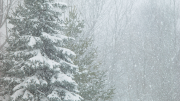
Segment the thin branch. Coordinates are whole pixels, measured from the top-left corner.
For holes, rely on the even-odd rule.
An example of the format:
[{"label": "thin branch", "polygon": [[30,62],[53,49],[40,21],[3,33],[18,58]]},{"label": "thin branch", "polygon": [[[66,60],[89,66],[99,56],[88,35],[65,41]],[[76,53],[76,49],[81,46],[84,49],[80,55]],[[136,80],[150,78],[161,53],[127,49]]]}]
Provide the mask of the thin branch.
[{"label": "thin branch", "polygon": [[[12,5],[12,0],[10,0],[10,2],[7,6],[7,12],[6,10],[7,13],[5,15],[4,21],[2,17],[2,21],[3,20],[0,26],[0,28],[3,26],[7,19],[10,9]],[[3,16],[3,15],[2,14],[2,16]]]}]

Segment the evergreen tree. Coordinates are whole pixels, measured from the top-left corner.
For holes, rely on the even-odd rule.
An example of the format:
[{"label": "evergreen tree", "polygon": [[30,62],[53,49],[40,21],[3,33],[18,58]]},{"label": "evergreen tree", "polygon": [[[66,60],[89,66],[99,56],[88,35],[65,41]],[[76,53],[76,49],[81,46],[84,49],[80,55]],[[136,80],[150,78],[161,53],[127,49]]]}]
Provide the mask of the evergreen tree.
[{"label": "evergreen tree", "polygon": [[69,49],[73,50],[77,55],[75,60],[74,63],[79,66],[79,71],[80,73],[75,76],[75,79],[79,86],[80,94],[84,99],[84,101],[106,101],[106,100],[110,101],[110,100],[113,96],[114,92],[114,88],[112,87],[107,87],[106,84],[106,71],[104,71],[100,70],[100,63],[96,62],[97,58],[96,49],[93,45],[93,41],[92,36],[88,35],[88,37],[86,37],[86,36],[82,31],[84,27],[84,21],[79,19],[75,8],[71,8],[69,12],[69,15],[67,19],[66,17],[65,24],[65,29],[66,35],[70,37],[74,37],[76,41],[72,42],[67,45]]},{"label": "evergreen tree", "polygon": [[71,40],[73,40],[73,38],[65,36],[62,31],[63,29],[62,25],[63,25],[61,16],[67,6],[66,4],[59,2],[55,2],[55,0],[24,0],[23,6],[20,5],[9,19],[9,23],[13,25],[13,28],[10,30],[11,36],[8,42],[9,45],[6,50],[7,52],[3,58],[3,65],[1,69],[4,72],[3,77],[1,80],[1,84],[4,89],[4,95],[8,93],[10,96],[11,101],[79,101],[82,99],[77,93],[79,92],[77,88],[78,84],[73,80],[75,75],[78,71],[78,66],[74,65],[72,60],[75,56],[74,52],[64,47],[66,42],[67,44]]}]

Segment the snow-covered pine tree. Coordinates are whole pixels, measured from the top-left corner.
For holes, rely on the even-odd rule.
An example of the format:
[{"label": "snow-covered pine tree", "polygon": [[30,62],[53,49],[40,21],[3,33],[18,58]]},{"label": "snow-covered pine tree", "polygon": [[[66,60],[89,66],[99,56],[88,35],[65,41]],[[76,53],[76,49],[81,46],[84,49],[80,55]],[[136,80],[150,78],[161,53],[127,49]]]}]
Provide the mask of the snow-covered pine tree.
[{"label": "snow-covered pine tree", "polygon": [[66,35],[70,37],[74,37],[76,41],[72,42],[67,44],[66,47],[74,51],[77,55],[75,60],[74,63],[79,66],[79,74],[76,74],[75,79],[79,86],[79,94],[85,99],[82,101],[110,101],[112,98],[114,94],[114,89],[113,87],[109,87],[107,86],[106,77],[106,71],[100,70],[100,63],[95,61],[97,60],[96,48],[93,46],[93,42],[92,35],[88,35],[88,38],[83,31],[84,25],[84,21],[80,19],[78,14],[76,11],[75,7],[73,7],[69,9],[69,14],[65,21],[65,31]]},{"label": "snow-covered pine tree", "polygon": [[20,5],[9,19],[9,23],[13,25],[13,28],[10,30],[11,36],[8,42],[9,45],[6,50],[7,51],[3,58],[3,67],[0,69],[4,72],[3,77],[1,80],[1,84],[5,90],[1,94],[10,94],[10,101],[80,101],[82,98],[77,94],[78,90],[77,88],[78,84],[74,80],[74,74],[78,72],[78,66],[74,65],[72,60],[75,56],[74,52],[68,49],[64,46],[69,40],[73,40],[73,38],[68,37],[64,35],[62,31],[63,29],[62,18],[62,14],[67,6],[66,4],[59,2],[55,2],[55,0],[24,0],[23,6]]}]

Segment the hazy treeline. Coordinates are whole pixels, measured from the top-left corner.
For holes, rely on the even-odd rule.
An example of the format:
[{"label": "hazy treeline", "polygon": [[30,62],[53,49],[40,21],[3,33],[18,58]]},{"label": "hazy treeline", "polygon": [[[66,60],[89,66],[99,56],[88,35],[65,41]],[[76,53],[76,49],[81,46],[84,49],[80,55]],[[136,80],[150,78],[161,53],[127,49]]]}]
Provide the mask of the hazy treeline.
[{"label": "hazy treeline", "polygon": [[115,85],[116,89],[114,101],[151,101],[149,100],[158,101],[176,101],[180,99],[180,90],[179,86],[180,80],[180,45],[179,22],[180,18],[179,13],[180,9],[178,0],[117,0],[89,0],[88,2],[84,0],[79,0],[77,3],[75,0],[75,3],[79,4],[80,11],[85,20],[87,30],[91,30],[91,33],[87,34],[88,35],[94,34],[95,43],[98,47],[98,52],[99,58],[102,62],[102,68],[108,70],[109,74],[109,85]]}]

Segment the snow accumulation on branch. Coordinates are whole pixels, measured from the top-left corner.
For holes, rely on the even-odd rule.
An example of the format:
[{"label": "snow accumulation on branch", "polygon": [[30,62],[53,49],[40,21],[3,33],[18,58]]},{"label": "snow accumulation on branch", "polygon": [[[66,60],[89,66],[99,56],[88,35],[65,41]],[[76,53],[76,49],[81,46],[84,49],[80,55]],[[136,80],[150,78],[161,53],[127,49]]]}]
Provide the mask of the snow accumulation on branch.
[{"label": "snow accumulation on branch", "polygon": [[33,47],[35,47],[33,46],[37,44],[36,43],[41,41],[42,40],[38,37],[36,37],[30,36],[29,43],[28,41],[28,46]]},{"label": "snow accumulation on branch", "polygon": [[38,54],[37,53],[41,50],[37,49],[35,50],[29,50],[17,51],[13,53],[13,56],[18,57],[22,57],[32,55]]},{"label": "snow accumulation on branch", "polygon": [[34,101],[33,97],[35,96],[27,90],[26,90],[22,98],[27,100],[27,99],[31,98],[32,100],[33,101]]},{"label": "snow accumulation on branch", "polygon": [[20,83],[21,81],[21,79],[13,77],[3,77],[3,81],[12,82]]},{"label": "snow accumulation on branch", "polygon": [[72,58],[76,56],[76,54],[72,51],[66,48],[58,47],[55,46],[55,48],[57,51],[58,52],[62,52],[62,54]]},{"label": "snow accumulation on branch", "polygon": [[10,97],[14,100],[12,101],[18,101],[16,99],[20,96],[24,95],[23,96],[23,97],[21,98],[26,99],[32,98],[33,100],[34,95],[27,90],[26,89],[31,85],[32,85],[36,86],[41,84],[41,83],[37,77],[38,76],[31,76],[33,77],[28,77],[25,79],[26,80],[17,85],[13,88],[13,92],[14,91],[16,92]]},{"label": "snow accumulation on branch", "polygon": [[40,82],[38,78],[36,77],[38,76],[33,76],[31,77],[27,77],[24,82],[22,82],[14,87],[13,90],[14,91],[16,91],[21,88],[27,88],[29,84],[30,86],[31,84],[36,85],[40,85]]},{"label": "snow accumulation on branch", "polygon": [[50,99],[54,99],[55,98],[57,93],[60,92],[64,92],[65,93],[64,98],[65,101],[81,101],[83,98],[82,97],[78,95],[63,88],[59,87],[60,88],[56,88],[53,92],[52,90],[52,93],[48,95],[49,100]]},{"label": "snow accumulation on branch", "polygon": [[60,63],[66,65],[70,66],[71,68],[69,69],[77,69],[79,67],[75,65],[74,65],[63,60],[61,60]]},{"label": "snow accumulation on branch", "polygon": [[51,83],[56,83],[56,82],[60,83],[67,82],[77,86],[77,83],[73,80],[72,79],[72,78],[61,72],[62,73],[59,73],[55,75],[51,78]]},{"label": "snow accumulation on branch", "polygon": [[52,35],[48,34],[44,32],[43,32],[41,36],[43,39],[51,41],[53,43],[62,43],[63,41],[67,41],[69,38],[65,36],[61,35],[54,35],[56,34]]},{"label": "snow accumulation on branch", "polygon": [[16,100],[18,97],[23,95],[25,90],[24,88],[18,90],[11,96],[12,100],[12,101],[16,101]]},{"label": "snow accumulation on branch", "polygon": [[59,66],[61,66],[61,64],[54,61],[46,57],[42,56],[42,55],[39,51],[38,54],[35,56],[29,59],[31,62],[36,62],[45,63],[49,65],[50,66],[48,66],[50,70],[51,68],[51,71],[54,67]]},{"label": "snow accumulation on branch", "polygon": [[37,43],[36,42],[35,38],[31,37],[29,42],[28,44],[29,46],[33,46]]},{"label": "snow accumulation on branch", "polygon": [[63,99],[67,101],[73,99],[75,101],[79,101],[83,98],[82,97],[74,93],[70,92],[66,92],[65,94],[66,94],[65,98]]}]

